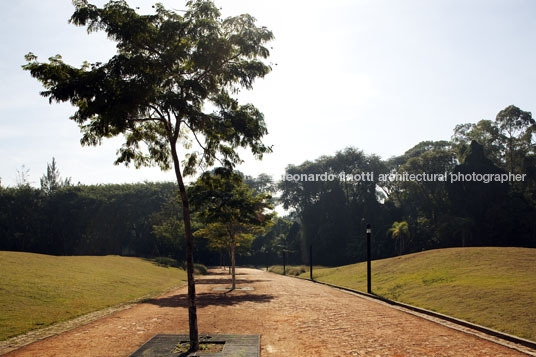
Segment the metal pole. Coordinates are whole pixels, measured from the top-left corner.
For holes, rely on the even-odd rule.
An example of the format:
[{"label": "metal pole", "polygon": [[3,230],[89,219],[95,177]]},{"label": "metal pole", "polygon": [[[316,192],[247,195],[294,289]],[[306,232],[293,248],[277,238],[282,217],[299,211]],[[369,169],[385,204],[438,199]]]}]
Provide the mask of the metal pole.
[{"label": "metal pole", "polygon": [[371,225],[367,224],[366,228],[367,246],[367,291],[370,295],[371,293]]},{"label": "metal pole", "polygon": [[310,280],[313,280],[313,260],[312,247],[312,243],[310,246]]},{"label": "metal pole", "polygon": [[286,254],[284,250],[283,253],[283,275],[286,275]]}]

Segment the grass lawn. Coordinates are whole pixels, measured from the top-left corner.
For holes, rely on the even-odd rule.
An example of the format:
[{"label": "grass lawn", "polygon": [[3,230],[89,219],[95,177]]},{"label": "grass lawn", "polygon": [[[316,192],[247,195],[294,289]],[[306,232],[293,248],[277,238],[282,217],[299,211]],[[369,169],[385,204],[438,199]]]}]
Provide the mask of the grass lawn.
[{"label": "grass lawn", "polygon": [[[372,293],[391,299],[432,310],[535,341],[536,341],[536,249],[518,248],[482,247],[484,248],[455,248],[434,250],[374,261],[372,263]],[[313,269],[314,279],[366,292],[366,262],[351,265],[333,268]],[[309,272],[299,275],[309,279]]]},{"label": "grass lawn", "polygon": [[183,270],[158,266],[148,261],[138,258],[111,256],[53,256],[28,253],[0,251],[0,341],[25,332],[110,306],[134,300],[143,296],[159,294],[173,287],[185,284],[186,274]]}]

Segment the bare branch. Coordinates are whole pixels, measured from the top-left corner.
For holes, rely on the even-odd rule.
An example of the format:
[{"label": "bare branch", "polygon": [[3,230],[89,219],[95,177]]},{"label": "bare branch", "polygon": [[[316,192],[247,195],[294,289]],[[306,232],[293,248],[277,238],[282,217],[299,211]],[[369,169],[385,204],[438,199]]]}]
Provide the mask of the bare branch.
[{"label": "bare branch", "polygon": [[150,118],[143,118],[131,119],[127,119],[127,121],[132,122],[142,122],[153,121],[157,121],[164,122],[164,119],[162,118],[154,118],[148,117]]},{"label": "bare branch", "polygon": [[[174,140],[177,140],[178,136],[179,136],[180,130],[181,121],[178,115],[174,114],[175,118],[175,126],[173,132],[173,136]],[[170,124],[171,122],[171,116],[168,111],[168,120]],[[170,126],[171,128],[171,123]]]},{"label": "bare branch", "polygon": [[184,124],[188,127],[193,134],[195,139],[200,147],[205,151],[207,150],[205,146],[202,145],[195,132],[188,123],[185,122]]},{"label": "bare branch", "polygon": [[154,110],[161,118],[162,119],[163,119],[164,121],[165,117],[162,113],[156,106],[149,104],[148,107]]}]

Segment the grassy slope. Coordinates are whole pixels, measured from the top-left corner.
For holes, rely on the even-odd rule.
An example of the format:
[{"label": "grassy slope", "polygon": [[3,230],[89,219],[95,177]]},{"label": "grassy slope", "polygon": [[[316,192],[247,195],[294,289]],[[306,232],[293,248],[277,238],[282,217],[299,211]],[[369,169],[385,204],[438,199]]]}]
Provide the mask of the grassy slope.
[{"label": "grassy slope", "polygon": [[[372,262],[372,289],[375,294],[449,315],[532,340],[536,340],[536,249],[484,247],[486,248],[457,248],[434,250],[375,261]],[[331,268],[314,270],[314,279],[366,292],[366,263]],[[310,273],[304,273],[301,277],[308,278]]]},{"label": "grassy slope", "polygon": [[141,259],[115,256],[91,256],[63,257],[17,252],[0,252],[0,340],[57,322],[110,306],[129,301],[148,295],[153,295],[183,284],[182,280],[186,279],[185,271],[174,268],[159,267],[152,263]]}]

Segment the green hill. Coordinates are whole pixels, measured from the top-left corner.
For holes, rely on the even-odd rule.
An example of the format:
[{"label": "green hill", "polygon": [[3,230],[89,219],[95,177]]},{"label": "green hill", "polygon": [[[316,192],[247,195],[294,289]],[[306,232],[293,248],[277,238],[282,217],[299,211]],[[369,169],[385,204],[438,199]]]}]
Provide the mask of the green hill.
[{"label": "green hill", "polygon": [[[374,261],[372,263],[372,293],[391,299],[432,310],[532,340],[536,340],[536,249],[519,248],[484,247],[482,248],[455,248],[434,250]],[[352,265],[314,270],[314,279],[366,292],[366,262]],[[304,273],[301,277],[308,278],[310,274]]]},{"label": "green hill", "polygon": [[158,266],[148,261],[138,258],[111,256],[54,256],[26,253],[0,251],[0,341],[25,332],[110,306],[134,300],[144,296],[157,294],[183,284],[187,276],[183,270]]}]

